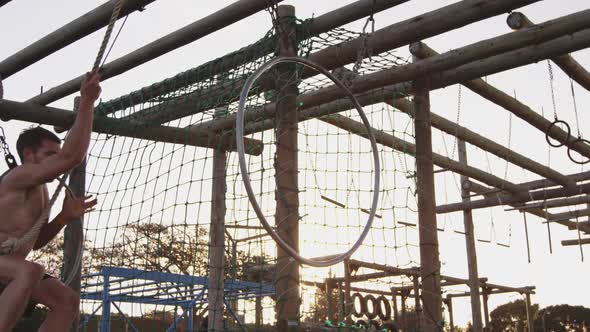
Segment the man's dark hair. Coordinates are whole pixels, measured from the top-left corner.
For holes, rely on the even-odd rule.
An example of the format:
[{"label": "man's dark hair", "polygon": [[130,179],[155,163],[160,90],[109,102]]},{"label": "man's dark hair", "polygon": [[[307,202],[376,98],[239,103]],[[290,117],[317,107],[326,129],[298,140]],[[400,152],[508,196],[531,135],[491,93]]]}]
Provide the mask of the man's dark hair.
[{"label": "man's dark hair", "polygon": [[22,162],[23,160],[23,152],[25,148],[29,148],[35,151],[42,145],[45,140],[52,141],[56,143],[61,143],[61,139],[52,132],[42,127],[36,126],[22,131],[17,140],[17,152]]}]

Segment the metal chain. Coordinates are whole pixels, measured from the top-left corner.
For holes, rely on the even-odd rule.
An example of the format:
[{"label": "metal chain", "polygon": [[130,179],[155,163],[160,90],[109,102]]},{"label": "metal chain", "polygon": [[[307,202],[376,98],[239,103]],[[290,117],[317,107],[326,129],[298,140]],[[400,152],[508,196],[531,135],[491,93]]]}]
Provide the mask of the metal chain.
[{"label": "metal chain", "polygon": [[[354,65],[352,70],[354,75],[350,75],[349,77],[355,77],[359,74],[364,58],[369,58],[369,60],[372,60],[372,50],[369,46],[368,41],[368,36],[367,29],[370,23],[371,27],[371,34],[375,33],[375,21],[374,17],[376,2],[376,0],[373,0],[372,5],[371,12],[362,30],[360,38],[360,42],[361,44],[357,52],[357,59]],[[352,86],[352,79],[346,79],[344,83],[348,86]]]},{"label": "metal chain", "polygon": [[10,169],[17,167],[17,165],[15,157],[11,154],[8,143],[6,141],[6,136],[3,127],[0,127],[1,134],[0,135],[0,144],[3,151],[6,162]]},{"label": "metal chain", "polygon": [[281,28],[279,23],[278,25],[278,4],[276,1],[272,0],[267,0],[267,6],[265,9],[269,14],[270,15],[273,27],[277,30],[278,35],[281,35]]},{"label": "metal chain", "polygon": [[573,81],[570,77],[570,86],[573,103],[575,115],[576,122],[577,128],[578,138],[581,138],[580,126],[576,100],[574,86]]},{"label": "metal chain", "polygon": [[[456,118],[456,124],[459,125],[460,119],[461,108],[462,100],[462,93],[461,84],[459,84],[458,87],[458,102]],[[455,136],[452,153],[451,154],[451,159],[454,159],[454,157],[458,143],[458,137],[457,139],[458,133],[458,126],[456,130],[454,136]]]},{"label": "metal chain", "polygon": [[548,68],[550,83],[552,102],[554,117],[554,119],[557,120],[557,112],[555,95],[554,90],[554,77],[551,62],[550,60],[547,60]]}]

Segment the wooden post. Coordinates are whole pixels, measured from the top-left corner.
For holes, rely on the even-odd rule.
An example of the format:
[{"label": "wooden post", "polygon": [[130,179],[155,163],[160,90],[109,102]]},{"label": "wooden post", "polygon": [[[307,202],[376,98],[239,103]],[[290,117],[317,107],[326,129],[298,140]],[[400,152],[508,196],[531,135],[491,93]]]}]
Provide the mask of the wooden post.
[{"label": "wooden post", "polygon": [[415,306],[415,311],[417,320],[416,329],[417,331],[421,331],[422,329],[425,325],[424,316],[421,304],[420,297],[420,285],[419,281],[418,276],[414,276],[412,277],[413,285],[414,298]]},{"label": "wooden post", "polygon": [[490,327],[490,321],[488,305],[488,294],[489,290],[484,286],[482,286],[482,291],[483,305],[484,315],[485,331],[489,331]]},{"label": "wooden post", "polygon": [[338,298],[337,301],[337,315],[336,320],[340,322],[341,321],[343,321],[344,313],[344,301],[343,290],[343,286],[342,282],[338,282],[337,285]]},{"label": "wooden post", "polygon": [[406,305],[407,291],[402,291],[401,294],[401,323],[402,331],[406,331],[407,324]]},{"label": "wooden post", "polygon": [[262,300],[262,296],[257,296],[255,299],[255,328],[260,329],[262,325],[263,321],[263,313]]},{"label": "wooden post", "polygon": [[[590,91],[590,73],[583,67],[570,55],[566,54],[550,59],[556,64],[570,77],[581,85],[581,86]],[[507,23],[511,29],[518,30],[536,25],[527,18],[522,12],[513,12],[508,16]]]},{"label": "wooden post", "polygon": [[326,297],[327,305],[327,317],[322,317],[322,319],[328,318],[327,319],[333,322],[334,320],[334,304],[332,295],[333,291],[333,288],[330,281],[326,279],[325,284]]},{"label": "wooden post", "polygon": [[344,291],[344,314],[345,320],[347,324],[352,324],[352,317],[351,313],[352,313],[351,292],[351,274],[350,263],[348,259],[343,261],[344,267],[344,286],[345,284]]},{"label": "wooden post", "polygon": [[[453,314],[452,297],[449,295],[447,295],[446,300],[447,308],[448,306],[449,316],[450,332],[454,332],[454,319]],[[481,316],[480,319],[481,321]]]},{"label": "wooden post", "polygon": [[[66,225],[64,232],[64,263],[63,272],[64,278],[68,278],[74,272],[74,277],[68,286],[80,295],[81,281],[82,257],[80,257],[80,265],[74,266],[78,255],[83,255],[83,231],[84,215],[72,221]],[[81,198],[86,196],[86,158],[82,162],[71,171],[69,181],[69,186],[75,196]],[[77,110],[80,102],[80,97],[74,98],[74,109]],[[79,315],[73,323],[73,328],[76,329],[79,323]]]},{"label": "wooden post", "polygon": [[[296,100],[297,102],[298,89],[292,73],[293,67],[287,65],[279,67],[278,72],[276,91],[277,95],[276,120],[276,144],[277,150],[275,160],[276,188],[276,208],[275,221],[278,233],[298,252],[299,243],[299,224],[298,171],[298,164],[297,160],[298,150],[297,139],[298,125]],[[299,287],[299,264],[279,247],[277,261],[277,269],[278,273],[275,286],[277,297],[277,330],[282,331],[288,331],[297,329],[299,325],[299,308],[300,304]],[[295,7],[281,4],[278,8],[279,40],[279,55],[288,56],[296,56],[295,24],[290,19],[295,17]]]},{"label": "wooden post", "polygon": [[399,318],[398,308],[397,299],[397,291],[393,291],[392,299],[393,307],[393,318],[394,322],[398,322]]},{"label": "wooden post", "polygon": [[[223,331],[224,300],[224,278],[225,226],[226,204],[225,206],[226,194],[226,172],[227,154],[224,150],[213,149],[213,156],[212,192],[211,211],[211,221],[209,233],[209,272],[208,295],[208,331]],[[221,117],[225,113],[225,109],[217,109],[213,117]]]},{"label": "wooden post", "polygon": [[429,313],[424,323],[424,331],[434,331],[442,328],[442,314],[441,310],[442,304],[440,280],[440,262],[439,257],[437,224],[435,208],[434,173],[430,118],[430,106],[428,80],[420,79],[413,82],[415,94],[414,98],[415,112],[416,170],[417,180],[420,255],[420,269],[423,293],[422,294],[424,310]]},{"label": "wooden post", "polygon": [[525,297],[526,314],[527,322],[527,331],[530,332],[534,332],[533,319],[532,313],[531,310],[531,303],[530,294],[526,292]]},{"label": "wooden post", "polygon": [[[465,237],[467,257],[469,280],[468,284],[471,294],[471,303],[473,332],[481,332],[483,329],[481,318],[481,308],[479,292],[479,282],[474,228],[472,210],[464,210],[463,213]],[[461,140],[457,140],[459,161],[467,166],[467,154],[465,141]],[[461,193],[464,203],[468,203],[472,200],[469,199],[470,194],[469,190],[462,188]],[[469,180],[469,178],[465,176],[461,176],[460,181],[462,183]]]}]

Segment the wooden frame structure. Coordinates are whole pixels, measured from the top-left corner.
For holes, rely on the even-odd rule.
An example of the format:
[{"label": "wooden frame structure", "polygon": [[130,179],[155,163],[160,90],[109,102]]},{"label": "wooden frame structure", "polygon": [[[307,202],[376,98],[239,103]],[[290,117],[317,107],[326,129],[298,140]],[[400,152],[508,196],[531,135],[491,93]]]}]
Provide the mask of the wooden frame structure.
[{"label": "wooden frame structure", "polygon": [[[423,320],[427,331],[441,321],[441,286],[450,280],[440,276],[438,251],[436,214],[464,210],[470,271],[468,279],[460,282],[470,284],[474,317],[479,314],[478,292],[482,284],[477,274],[477,264],[470,213],[471,209],[510,204],[517,210],[539,216],[551,223],[561,224],[581,234],[590,235],[590,223],[574,221],[577,217],[590,215],[588,209],[567,213],[551,213],[549,209],[586,203],[590,202],[589,174],[563,174],[495,143],[491,140],[430,112],[428,100],[428,91],[459,83],[517,116],[555,139],[560,140],[583,156],[590,157],[590,144],[573,144],[565,132],[521,102],[483,81],[481,77],[547,59],[554,61],[568,76],[590,91],[590,73],[566,53],[590,47],[590,9],[536,25],[523,14],[514,12],[508,17],[508,25],[515,31],[441,54],[437,53],[420,41],[487,18],[515,10],[540,0],[504,0],[486,1],[464,0],[401,22],[390,25],[366,36],[366,40],[359,38],[311,54],[309,58],[328,69],[336,69],[355,62],[360,43],[378,53],[409,45],[414,58],[414,63],[384,70],[356,78],[351,88],[363,105],[386,103],[415,118],[417,136],[415,145],[386,133],[375,131],[379,143],[400,151],[417,156],[420,217],[421,269],[417,270],[381,271],[416,276],[421,273],[421,284],[425,293],[421,305],[432,314],[430,320]],[[272,2],[278,4],[281,0],[248,0],[235,3],[105,65],[102,80],[119,75],[159,56],[183,46],[264,9]],[[184,129],[144,125],[142,118],[120,119],[101,117],[95,121],[94,131],[158,141],[214,148],[221,166],[226,151],[233,151],[235,138],[232,132],[234,120],[231,116]],[[113,2],[106,3],[10,57],[0,63],[0,76],[7,77],[104,26]],[[468,165],[465,154],[458,161],[432,153],[430,130],[432,126],[543,177],[530,183],[513,183]],[[13,119],[67,128],[74,121],[74,112],[43,106],[76,92],[81,80],[81,75],[24,102],[0,100],[0,118],[6,121]],[[336,87],[329,86],[297,97],[291,101],[303,104],[298,114],[288,116],[291,128],[301,121],[316,118],[362,137],[366,129],[360,124],[337,113],[350,109],[351,105]],[[315,35],[410,0],[360,0],[316,18],[310,26],[310,34]],[[463,202],[435,207],[433,164],[462,175]],[[283,113],[284,105],[267,104],[257,111],[258,123],[247,117],[246,133],[272,128],[275,115]],[[242,50],[202,66],[212,67],[211,76],[235,68],[245,62]],[[222,205],[212,216],[212,224],[219,227],[211,239],[211,243],[223,243]],[[168,112],[177,115],[205,111],[188,107],[195,101],[189,98]],[[122,11],[128,14],[139,10],[155,0],[130,0]],[[504,288],[482,285],[484,310],[487,311],[487,296]],[[561,242],[564,246],[590,244],[590,236]],[[259,155],[263,149],[260,141],[249,139],[250,153]],[[289,325],[296,315],[297,308],[288,308],[281,324]],[[414,94],[415,105],[394,97],[396,93]],[[347,291],[355,289],[350,285],[355,279],[347,272]],[[532,289],[511,289],[526,294],[529,303]],[[474,318],[474,331],[481,331],[481,320]],[[215,180],[224,176],[219,165],[214,174]],[[199,91],[201,97],[211,97],[212,91]],[[141,131],[131,131],[129,127],[147,126]],[[211,261],[219,262],[219,255],[210,254]],[[170,92],[170,87],[161,87],[160,94]],[[141,102],[130,97],[128,106]],[[291,153],[297,150],[296,140],[290,148]],[[471,199],[473,195],[481,195],[483,199]],[[213,197],[222,197],[223,193],[215,192]],[[233,82],[234,88],[244,82]],[[0,1],[0,7],[10,1]],[[288,54],[289,50],[281,50],[281,54]],[[296,273],[296,267],[289,273]]]}]

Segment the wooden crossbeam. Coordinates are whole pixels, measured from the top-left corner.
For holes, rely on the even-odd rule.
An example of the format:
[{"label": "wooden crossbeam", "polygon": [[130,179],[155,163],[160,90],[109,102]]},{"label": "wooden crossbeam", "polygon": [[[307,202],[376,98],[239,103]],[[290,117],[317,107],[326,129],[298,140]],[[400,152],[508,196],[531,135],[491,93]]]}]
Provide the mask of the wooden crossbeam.
[{"label": "wooden crossbeam", "polygon": [[[116,1],[107,1],[105,3],[43,37],[20,51],[0,62],[0,77],[7,78],[25,68],[61,49],[108,25]],[[119,18],[124,17],[136,11],[140,11],[156,0],[126,0],[120,12]]]},{"label": "wooden crossbeam", "polygon": [[[142,47],[122,57],[112,61],[104,65],[101,78],[103,80],[116,76],[178,48],[186,45],[223,28],[267,8],[271,2],[277,3],[283,0],[250,0],[248,1],[237,1],[211,14]],[[29,102],[41,105],[45,105],[69,95],[78,91],[84,76],[82,75],[49,90],[28,100]]]},{"label": "wooden crossbeam", "polygon": [[[235,151],[235,135],[224,135],[208,132],[195,133],[185,129],[162,126],[148,126],[144,124],[105,117],[94,117],[93,132],[124,136],[169,143],[180,144],[224,150]],[[1,99],[0,104],[0,118],[4,121],[17,120],[68,128],[74,123],[76,115],[73,111],[41,106],[29,103],[24,103]],[[262,152],[263,146],[262,141],[246,138],[244,142],[248,145],[247,152],[254,155],[258,155]]]},{"label": "wooden crossbeam", "polygon": [[[590,73],[570,55],[567,54],[551,58],[552,61],[556,64],[570,77],[590,92]],[[512,12],[507,19],[507,24],[513,29],[518,30],[528,28],[535,25],[527,16],[520,12]]]}]

